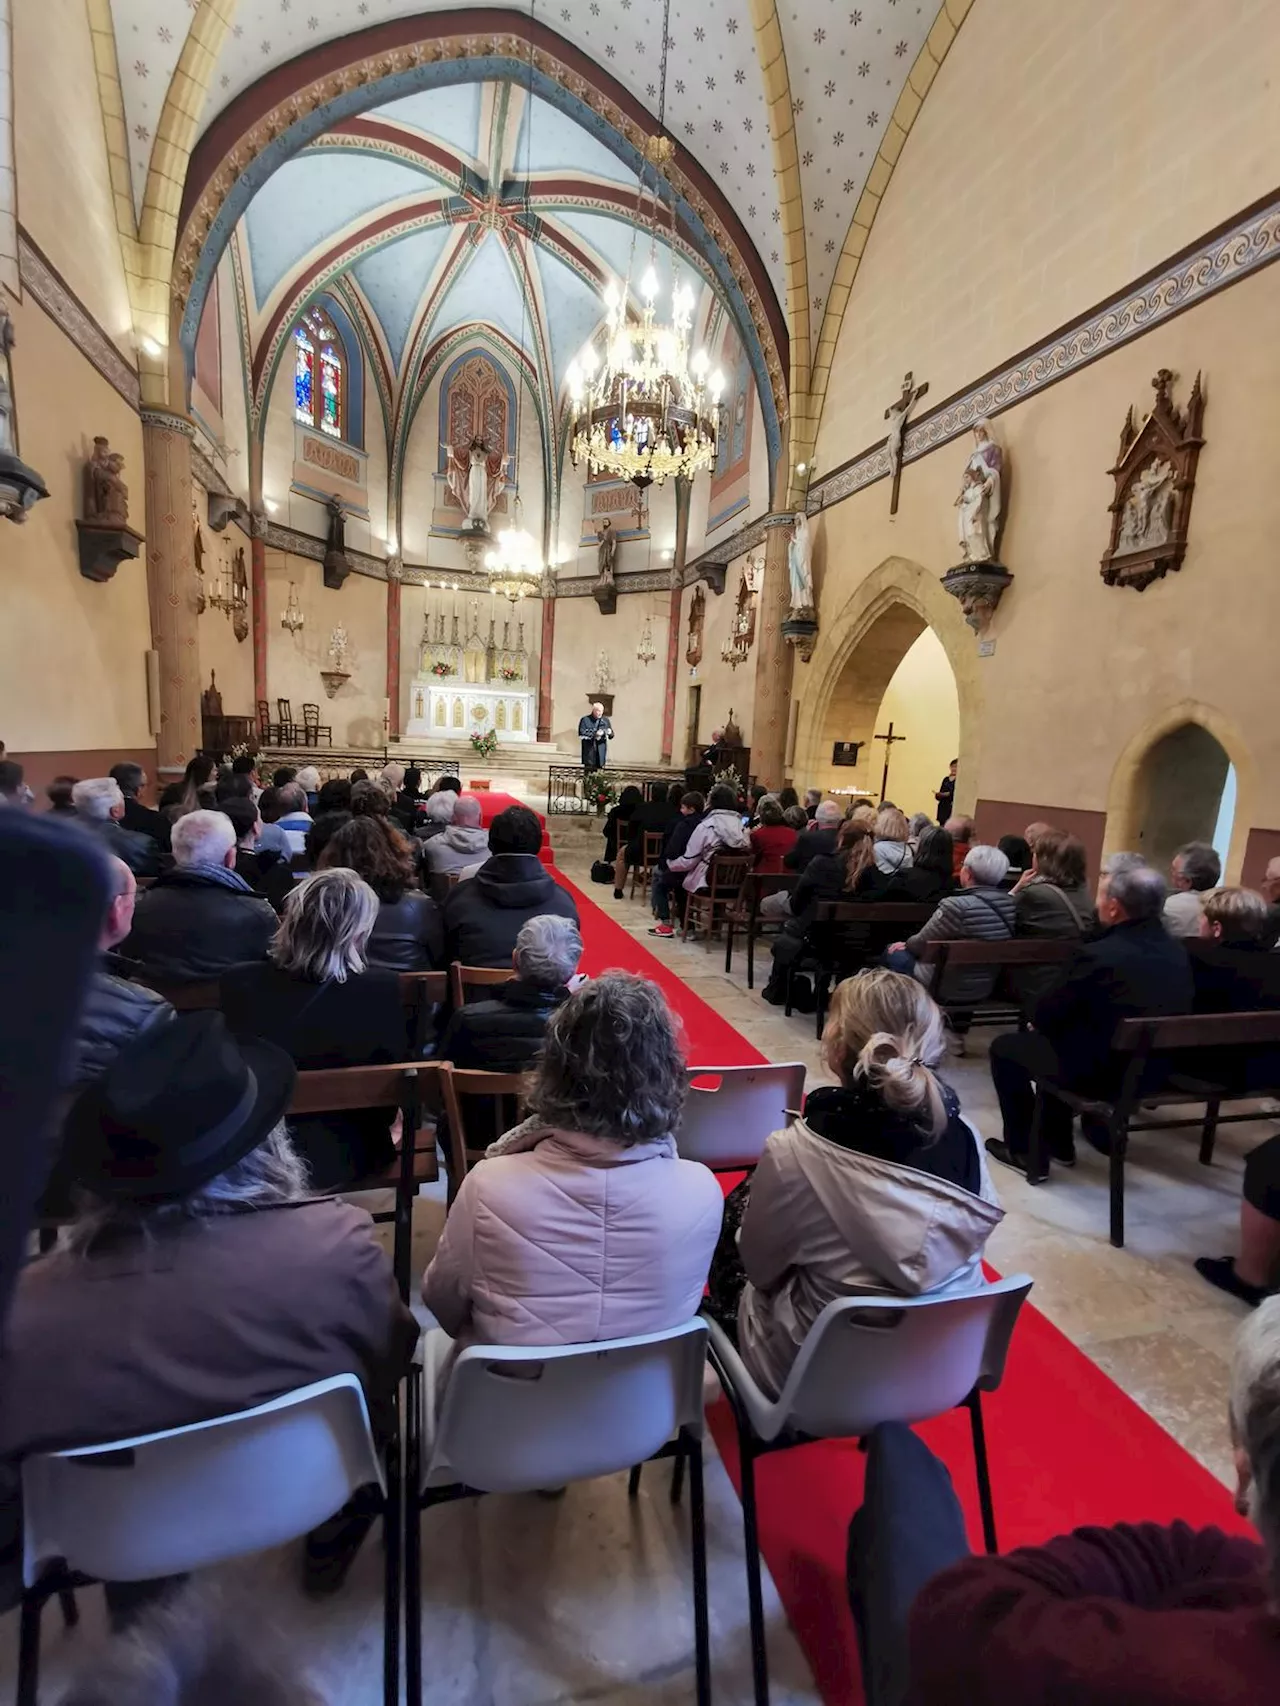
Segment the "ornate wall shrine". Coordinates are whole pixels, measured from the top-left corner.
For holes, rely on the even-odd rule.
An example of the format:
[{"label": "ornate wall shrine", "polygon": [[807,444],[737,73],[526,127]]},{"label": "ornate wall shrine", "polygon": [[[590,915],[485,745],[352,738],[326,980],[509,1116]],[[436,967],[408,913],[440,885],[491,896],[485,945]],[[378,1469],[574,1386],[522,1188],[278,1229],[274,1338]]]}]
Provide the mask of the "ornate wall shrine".
[{"label": "ornate wall shrine", "polygon": [[472,735],[494,731],[502,742],[533,742],[536,732],[537,691],[530,687],[531,665],[524,618],[517,613],[500,615],[492,602],[485,623],[479,597],[460,600],[455,596],[426,607],[417,671],[410,685],[407,739],[469,740]]}]

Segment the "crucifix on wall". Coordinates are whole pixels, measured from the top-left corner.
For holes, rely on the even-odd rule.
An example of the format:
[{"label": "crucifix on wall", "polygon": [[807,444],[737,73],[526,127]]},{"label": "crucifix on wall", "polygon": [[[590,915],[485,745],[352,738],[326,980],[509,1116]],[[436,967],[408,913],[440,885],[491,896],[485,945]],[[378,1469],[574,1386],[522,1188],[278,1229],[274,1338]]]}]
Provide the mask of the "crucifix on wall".
[{"label": "crucifix on wall", "polygon": [[885,752],[880,803],[883,805],[887,795],[892,745],[906,740],[907,737],[896,734],[894,723],[891,719],[887,734],[876,734],[873,739],[885,742]]},{"label": "crucifix on wall", "polygon": [[884,417],[890,424],[886,442],[892,480],[890,514],[895,516],[898,510],[904,436],[910,409],[929,391],[927,381],[915,387],[913,373],[909,370],[904,376],[902,392],[899,398],[885,410]]}]

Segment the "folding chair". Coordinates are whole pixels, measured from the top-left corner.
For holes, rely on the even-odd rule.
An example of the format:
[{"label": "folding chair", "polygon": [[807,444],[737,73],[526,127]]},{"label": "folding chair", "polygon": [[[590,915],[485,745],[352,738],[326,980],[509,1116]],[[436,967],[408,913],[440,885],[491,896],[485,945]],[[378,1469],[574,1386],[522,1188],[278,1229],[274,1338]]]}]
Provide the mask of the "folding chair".
[{"label": "folding chair", "polygon": [[755,1484],[755,1460],[768,1453],[818,1439],[865,1437],[885,1421],[920,1422],[962,1405],[969,1409],[986,1548],[995,1553],[997,1543],[980,1394],[999,1387],[1017,1315],[1034,1281],[1020,1274],[967,1293],[910,1298],[861,1296],[836,1300],[825,1307],[808,1334],[777,1401],[769,1399],[750,1374],[731,1341],[715,1321],[709,1321],[709,1356],[734,1415],[739,1443],[755,1705],[768,1706],[768,1667],[761,1583]]},{"label": "folding chair", "polygon": [[686,940],[691,928],[702,928],[708,938],[721,923],[726,923],[732,910],[739,902],[743,885],[750,872],[752,853],[717,853],[712,856],[708,866],[708,887],[688,895],[682,925],[682,940]]},{"label": "folding chair", "polygon": [[[442,1097],[448,1124],[449,1187],[448,1200],[452,1203],[470,1166],[482,1159],[489,1144],[521,1120],[527,1080],[524,1074],[508,1074],[456,1069],[449,1062],[440,1065]],[[482,1116],[475,1103],[485,1103],[485,1118],[482,1130]],[[469,1116],[464,1110],[469,1102],[472,1106]]]},{"label": "folding chair", "polygon": [[406,1624],[406,1702],[418,1706],[422,1698],[421,1643],[420,1520],[423,1507],[489,1492],[524,1492],[609,1475],[651,1459],[672,1456],[689,1467],[697,1693],[698,1706],[710,1706],[711,1692],[702,1443],[704,1424],[702,1385],[706,1354],[706,1323],[698,1318],[664,1332],[580,1345],[537,1348],[471,1346],[456,1357],[440,1402],[440,1362],[450,1343],[442,1333],[428,1333],[424,1342],[425,1368],[409,1390],[407,1530],[405,1584]]},{"label": "folding chair", "polygon": [[41,1608],[48,1598],[92,1581],[135,1582],[185,1573],[293,1541],[332,1517],[366,1484],[382,1490],[385,1538],[383,1695],[385,1706],[398,1700],[401,1491],[398,1427],[379,1452],[358,1378],[348,1372],[291,1392],[253,1409],[167,1431],[27,1459],[22,1465],[23,1578],[17,1706],[37,1706]]},{"label": "folding chair", "polygon": [[[485,991],[492,987],[516,979],[515,967],[478,967],[466,966],[457,961],[452,961],[449,968],[449,990],[452,1007],[456,1009],[465,1005],[471,990]],[[484,999],[483,993],[477,998]]]},{"label": "folding chair", "polygon": [[784,1064],[688,1068],[689,1091],[676,1141],[681,1158],[698,1161],[717,1173],[754,1168],[770,1135],[784,1128],[802,1104],[806,1071],[802,1062]]}]

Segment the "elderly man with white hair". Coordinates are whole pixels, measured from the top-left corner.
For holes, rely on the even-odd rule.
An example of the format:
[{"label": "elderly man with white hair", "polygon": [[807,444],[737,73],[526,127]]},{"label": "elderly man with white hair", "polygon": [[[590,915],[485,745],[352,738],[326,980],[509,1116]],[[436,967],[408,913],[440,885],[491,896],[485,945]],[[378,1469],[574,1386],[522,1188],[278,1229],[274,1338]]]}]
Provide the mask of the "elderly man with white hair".
[{"label": "elderly man with white hair", "polygon": [[125,797],[118,782],[111,776],[80,781],[72,788],[71,799],[77,824],[96,836],[107,853],[125,863],[136,876],[155,876],[162,867],[162,853],[157,843],[149,835],[125,829],[121,821],[125,814]]},{"label": "elderly man with white hair", "polygon": [[431,798],[452,797],[454,802],[450,822],[443,832],[434,836],[424,844],[422,854],[423,870],[437,875],[458,872],[488,859],[490,851],[488,833],[481,825],[481,803],[474,795],[460,794],[456,796],[435,796]]},{"label": "elderly man with white hair", "polygon": [[429,794],[423,803],[421,817],[413,832],[417,840],[423,843],[443,834],[453,822],[456,796],[453,792],[446,790]]},{"label": "elderly man with white hair", "polygon": [[[926,923],[908,940],[894,944],[882,958],[888,968],[913,975],[928,986],[932,981],[933,967],[916,964],[929,942],[958,940],[1003,941],[1015,935],[1017,902],[1002,888],[1010,863],[1001,849],[981,843],[970,848],[960,869],[960,893],[944,897]],[[978,967],[947,975],[945,988],[937,993],[950,1004],[970,1007],[989,998],[995,986],[997,971]]]},{"label": "elderly man with white hair", "polygon": [[467,1003],[452,1014],[436,1052],[439,1058],[461,1068],[509,1073],[524,1071],[542,1045],[548,1020],[580,980],[577,975],[583,947],[578,925],[568,917],[538,914],[525,922],[516,939],[512,962],[516,976],[512,981],[494,986],[488,999]]},{"label": "elderly man with white hair", "polygon": [[234,870],[237,849],[235,827],[221,811],[198,810],[180,818],[173,828],[172,847],[175,868],[161,876],[137,901],[132,930],[122,951],[161,983],[181,983],[216,979],[231,966],[264,959],[277,925],[276,913]]}]

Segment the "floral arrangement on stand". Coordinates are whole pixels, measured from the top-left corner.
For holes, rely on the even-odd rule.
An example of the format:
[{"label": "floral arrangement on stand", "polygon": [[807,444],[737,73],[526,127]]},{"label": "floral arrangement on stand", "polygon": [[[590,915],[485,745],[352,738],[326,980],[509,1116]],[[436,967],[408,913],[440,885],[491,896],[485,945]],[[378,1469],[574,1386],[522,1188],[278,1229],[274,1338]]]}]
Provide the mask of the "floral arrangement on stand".
[{"label": "floral arrangement on stand", "polygon": [[522,672],[518,667],[511,665],[502,665],[498,671],[499,679],[511,682],[519,682],[522,678]]},{"label": "floral arrangement on stand", "polygon": [[713,772],[714,782],[718,785],[726,785],[733,788],[740,796],[743,791],[743,780],[735,766],[729,765]]},{"label": "floral arrangement on stand", "polygon": [[606,807],[616,803],[618,795],[617,787],[607,771],[596,770],[586,774],[583,781],[583,801],[594,806],[597,814],[602,814]]},{"label": "floral arrangement on stand", "polygon": [[438,660],[431,665],[429,673],[439,678],[448,678],[454,676],[455,672],[454,667],[448,661]]},{"label": "floral arrangement on stand", "polygon": [[483,733],[473,732],[470,737],[470,743],[478,756],[484,759],[488,759],[497,751],[499,743],[495,729],[490,729]]}]

